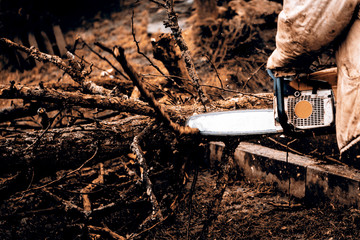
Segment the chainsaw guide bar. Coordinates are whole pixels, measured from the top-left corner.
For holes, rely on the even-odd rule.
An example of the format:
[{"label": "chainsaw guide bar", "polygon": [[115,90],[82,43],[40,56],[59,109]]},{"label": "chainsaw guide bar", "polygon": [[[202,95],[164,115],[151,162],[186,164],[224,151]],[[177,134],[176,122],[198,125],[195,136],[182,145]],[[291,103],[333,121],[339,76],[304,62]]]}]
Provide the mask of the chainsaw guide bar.
[{"label": "chainsaw guide bar", "polygon": [[218,112],[208,113],[196,115],[192,116],[187,120],[186,125],[193,128],[198,128],[201,135],[210,136],[245,136],[269,134],[274,134],[284,132],[281,126],[275,124],[274,115],[274,109],[257,109],[255,110],[241,110]]}]

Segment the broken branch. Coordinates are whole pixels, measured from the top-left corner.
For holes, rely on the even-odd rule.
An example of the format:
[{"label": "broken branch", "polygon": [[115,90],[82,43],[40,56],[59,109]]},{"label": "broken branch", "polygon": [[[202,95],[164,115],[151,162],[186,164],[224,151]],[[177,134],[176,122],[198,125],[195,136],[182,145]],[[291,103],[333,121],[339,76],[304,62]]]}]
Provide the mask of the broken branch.
[{"label": "broken branch", "polygon": [[111,91],[100,86],[98,86],[92,82],[86,80],[88,73],[83,70],[83,66],[78,62],[74,59],[71,58],[66,61],[57,56],[44,53],[38,50],[37,48],[33,47],[28,48],[20,44],[11,41],[11,40],[4,38],[0,38],[0,44],[4,45],[9,48],[13,48],[22,51],[26,53],[31,57],[38,61],[43,62],[51,62],[70,76],[73,80],[81,85],[85,89],[94,94],[98,94],[110,96],[112,93]]},{"label": "broken branch", "polygon": [[99,184],[103,184],[104,182],[104,177],[105,173],[104,169],[104,165],[103,163],[99,163],[99,172],[100,172],[98,177],[92,181],[92,183],[87,186],[83,189],[81,190],[83,201],[83,210],[86,216],[89,216],[91,213],[92,212],[90,199],[88,195],[89,192],[93,191],[95,187]]},{"label": "broken branch", "polygon": [[160,104],[156,101],[154,97],[145,87],[143,83],[143,79],[135,70],[129,63],[126,59],[124,52],[124,49],[118,46],[111,50],[100,43],[94,43],[98,46],[104,50],[112,54],[122,66],[125,72],[130,78],[136,86],[137,86],[141,93],[146,99],[154,110],[158,119],[162,121],[174,131],[180,134],[197,134],[199,130],[191,128],[187,126],[181,126],[173,122]]},{"label": "broken branch", "polygon": [[153,109],[151,108],[145,103],[139,100],[128,99],[119,97],[109,97],[101,95],[94,95],[84,94],[77,92],[67,92],[58,90],[50,89],[42,89],[38,87],[26,87],[21,85],[13,86],[8,86],[0,85],[0,98],[7,99],[12,99],[17,98],[29,100],[35,100],[47,102],[57,103],[61,105],[75,105],[87,108],[96,108],[117,110],[125,112],[134,113],[143,115],[152,116],[154,113]]},{"label": "broken branch", "polygon": [[194,86],[199,95],[200,100],[204,107],[205,112],[206,110],[205,103],[207,103],[208,99],[205,95],[203,91],[200,86],[200,79],[195,69],[194,63],[193,63],[189,49],[182,35],[182,32],[180,26],[179,27],[177,16],[174,10],[173,1],[167,0],[165,2],[165,7],[167,11],[168,16],[168,20],[165,24],[165,27],[169,27],[171,30],[175,40],[177,44],[182,52],[182,56],[184,59],[186,66],[186,68]]},{"label": "broken branch", "polygon": [[141,171],[141,177],[140,175],[141,181],[143,181],[146,185],[146,192],[150,199],[150,201],[152,205],[152,209],[151,220],[156,219],[154,218],[159,217],[160,221],[163,219],[163,216],[156,197],[153,191],[152,183],[150,179],[148,174],[149,170],[147,166],[146,161],[144,157],[144,154],[139,144],[143,137],[148,131],[151,128],[152,124],[149,124],[139,135],[135,136],[133,141],[131,145],[131,149],[132,151],[136,156],[136,158],[140,166]]},{"label": "broken branch", "polygon": [[114,232],[107,227],[99,227],[90,225],[88,226],[87,226],[90,232],[90,230],[97,232],[101,232],[106,233],[112,237],[113,239],[120,240],[126,240],[126,238],[121,236],[118,234]]}]

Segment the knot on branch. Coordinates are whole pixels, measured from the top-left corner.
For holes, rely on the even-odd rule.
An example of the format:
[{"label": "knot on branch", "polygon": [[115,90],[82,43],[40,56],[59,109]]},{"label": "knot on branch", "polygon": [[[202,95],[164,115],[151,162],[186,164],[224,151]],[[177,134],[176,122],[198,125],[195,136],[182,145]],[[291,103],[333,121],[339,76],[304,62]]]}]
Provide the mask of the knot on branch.
[{"label": "knot on branch", "polygon": [[[41,59],[39,57],[39,52],[37,48],[33,46],[32,45],[29,49],[28,55],[32,57],[37,60]],[[48,59],[47,61],[49,61]]]},{"label": "knot on branch", "polygon": [[113,47],[113,52],[115,57],[123,57],[124,55],[124,49],[120,46],[117,45]]}]

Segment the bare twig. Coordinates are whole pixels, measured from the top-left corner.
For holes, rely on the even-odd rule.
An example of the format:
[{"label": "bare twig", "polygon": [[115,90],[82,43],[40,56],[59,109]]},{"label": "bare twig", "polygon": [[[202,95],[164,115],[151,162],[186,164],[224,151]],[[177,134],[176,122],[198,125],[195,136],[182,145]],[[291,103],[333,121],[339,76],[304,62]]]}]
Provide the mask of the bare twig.
[{"label": "bare twig", "polygon": [[263,97],[256,94],[242,92],[242,91],[228,89],[220,88],[216,86],[208,85],[202,85],[200,86],[214,88],[224,91],[237,93],[243,95],[255,97],[257,98],[266,100],[270,101],[273,99],[269,98]]},{"label": "bare twig", "polygon": [[96,94],[98,94],[110,96],[112,93],[111,91],[104,88],[95,84],[91,81],[87,81],[86,77],[90,74],[84,71],[82,66],[79,62],[74,59],[70,57],[67,62],[57,56],[44,53],[40,51],[34,47],[28,48],[20,44],[11,41],[11,40],[4,38],[0,38],[0,44],[1,44],[9,48],[13,48],[22,51],[26,53],[31,57],[38,61],[43,62],[51,62],[70,76],[74,81],[78,83],[84,88],[90,92]]},{"label": "bare twig", "polygon": [[43,62],[50,62],[57,66],[58,68],[62,70],[68,74],[77,82],[83,82],[85,77],[84,76],[82,72],[72,66],[71,66],[59,57],[55,55],[52,55],[40,52],[39,50],[34,47],[29,48],[17,43],[13,42],[8,39],[4,38],[0,38],[0,43],[7,47],[16,49],[26,53],[31,57],[38,61]]},{"label": "bare twig", "polygon": [[86,226],[88,227],[89,231],[101,232],[106,233],[111,237],[116,240],[126,240],[126,238],[121,236],[108,228],[109,227],[99,227],[91,225]]},{"label": "bare twig", "polygon": [[[313,158],[313,156],[303,153],[300,152],[292,148],[291,148],[287,145],[283,144],[280,142],[270,137],[268,137],[268,139],[277,144],[285,148],[294,153],[299,155],[304,156],[311,158]],[[329,156],[325,156],[326,159],[328,160],[344,166],[348,166],[348,165],[340,161]]]},{"label": "bare twig", "polygon": [[263,63],[249,76],[246,80],[241,90],[244,90],[248,83],[258,72],[266,63],[265,61],[264,63]]},{"label": "bare twig", "polygon": [[32,148],[32,147],[36,146],[36,145],[44,135],[50,128],[51,127],[53,122],[56,118],[56,117],[60,115],[60,113],[64,110],[60,110],[54,117],[52,122],[48,124],[48,125],[41,134],[36,140],[35,142],[34,142],[25,149],[25,152]]},{"label": "bare twig", "polygon": [[144,157],[144,154],[139,144],[143,137],[148,132],[152,125],[152,123],[151,123],[137,136],[135,136],[132,144],[131,145],[131,149],[134,154],[135,154],[141,170],[141,177],[140,175],[141,181],[143,181],[146,185],[146,192],[150,199],[150,201],[152,205],[152,213],[150,217],[151,221],[157,218],[158,217],[160,221],[163,219],[163,216],[156,197],[153,191],[153,186],[148,174],[149,170],[146,161]]},{"label": "bare twig", "polygon": [[287,145],[283,144],[276,140],[270,137],[268,137],[268,139],[277,144],[289,150],[294,153],[304,156],[310,156],[308,155],[307,155],[298,151],[294,150],[296,149],[291,148],[288,146],[289,144]]},{"label": "bare twig", "polygon": [[165,4],[155,0],[149,0],[149,1],[154,3],[160,6],[161,7],[166,8],[166,5]]},{"label": "bare twig", "polygon": [[92,212],[90,199],[88,195],[98,184],[103,184],[104,182],[104,177],[105,173],[103,163],[100,163],[99,165],[100,171],[98,172],[100,172],[98,177],[92,181],[93,182],[81,190],[81,192],[83,200],[83,209],[86,216],[89,216],[91,213]]},{"label": "bare twig", "polygon": [[150,227],[145,229],[138,233],[130,234],[129,238],[127,239],[135,239],[137,238],[142,234],[148,231],[149,231],[162,223],[166,220],[167,220],[170,215],[172,215],[172,213],[171,213],[165,217],[160,221],[156,222],[155,224]]},{"label": "bare twig", "polygon": [[82,209],[76,205],[69,201],[63,199],[52,193],[47,189],[42,189],[42,191],[46,193],[57,201],[62,203],[66,212],[70,209],[76,210],[77,211],[81,213],[83,213],[83,209]]},{"label": "bare twig", "polygon": [[126,79],[129,80],[129,79],[121,70],[116,67],[105,57],[101,55],[97,52],[88,44],[81,38],[78,38],[80,43],[81,40],[81,43],[85,46],[100,59],[105,61],[118,73]]},{"label": "bare twig", "polygon": [[55,180],[49,182],[45,184],[38,187],[36,187],[28,189],[22,193],[27,193],[25,192],[36,190],[43,189],[55,183],[60,181],[66,177],[74,173],[79,171],[89,162],[95,157],[98,151],[98,147],[93,155],[93,156],[88,159],[76,169],[69,172],[68,172]]},{"label": "bare twig", "polygon": [[111,203],[103,206],[101,206],[97,208],[92,210],[92,212],[99,212],[104,210],[110,208],[114,207],[116,204],[115,203]]},{"label": "bare twig", "polygon": [[169,27],[176,42],[182,52],[182,56],[184,59],[188,73],[191,79],[193,84],[199,95],[200,101],[203,104],[205,112],[206,110],[205,104],[208,102],[208,99],[201,88],[200,83],[200,79],[195,69],[194,63],[193,63],[189,49],[182,35],[182,31],[178,23],[178,19],[176,14],[174,10],[173,0],[165,0],[165,8],[167,11],[168,17],[168,21],[164,22],[165,27]]},{"label": "bare twig", "polygon": [[135,42],[137,48],[137,52],[145,58],[150,64],[153,67],[163,76],[166,77],[165,75],[158,66],[153,63],[149,57],[140,50],[139,41],[137,41],[135,33],[134,24],[134,10],[132,11],[131,22],[132,34],[134,42]]},{"label": "bare twig", "polygon": [[[180,88],[174,80],[170,77],[165,75],[158,66],[154,64],[150,58],[140,50],[139,42],[137,41],[135,33],[133,18],[134,20],[134,11],[132,11],[131,23],[133,40],[134,40],[135,43],[137,48],[137,52],[145,58],[150,64],[153,67],[164,77],[168,80],[172,82],[173,84],[174,85]],[[166,92],[163,92],[168,96],[175,102],[177,102],[176,101],[175,97],[170,94]]]},{"label": "bare twig", "polygon": [[220,83],[222,89],[224,89],[223,83],[219,74],[216,67],[209,56],[207,54],[206,57],[213,68]]}]

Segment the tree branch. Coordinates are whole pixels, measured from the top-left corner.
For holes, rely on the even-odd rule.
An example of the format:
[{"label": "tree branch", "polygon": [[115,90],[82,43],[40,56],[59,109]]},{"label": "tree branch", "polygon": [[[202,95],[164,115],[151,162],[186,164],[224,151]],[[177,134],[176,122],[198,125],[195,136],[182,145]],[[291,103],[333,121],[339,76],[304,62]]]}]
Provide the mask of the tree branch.
[{"label": "tree branch", "polygon": [[146,161],[144,157],[144,154],[140,146],[140,142],[145,134],[147,133],[150,128],[151,128],[152,124],[150,123],[139,135],[135,136],[131,145],[131,149],[132,151],[136,156],[136,158],[140,166],[141,172],[140,170],[141,174],[140,178],[142,182],[146,184],[146,192],[150,199],[150,201],[152,205],[152,212],[149,219],[153,220],[157,217],[159,217],[160,222],[163,218],[159,204],[153,190],[153,186],[148,174],[149,170]]},{"label": "tree branch", "polygon": [[144,87],[143,83],[143,79],[134,69],[129,63],[126,59],[124,53],[124,49],[117,45],[112,51],[101,43],[94,43],[98,46],[104,50],[112,54],[117,60],[121,65],[125,72],[130,78],[133,82],[138,88],[143,96],[145,97],[149,104],[154,110],[158,119],[163,122],[173,130],[177,133],[182,134],[198,134],[198,130],[191,128],[187,126],[181,126],[173,122],[163,108],[155,99],[153,95]]},{"label": "tree branch", "polygon": [[83,66],[78,62],[74,59],[70,58],[66,61],[57,56],[44,53],[33,47],[28,48],[20,44],[11,41],[11,40],[4,38],[0,38],[0,43],[6,47],[16,49],[22,51],[26,53],[31,57],[38,61],[43,62],[51,62],[66,73],[69,74],[72,79],[79,84],[85,89],[89,91],[90,93],[104,95],[108,96],[112,95],[112,91],[104,88],[95,84],[91,81],[86,80],[88,73],[83,70]]},{"label": "tree branch", "polygon": [[168,21],[164,23],[165,27],[169,27],[171,30],[175,40],[179,47],[182,52],[182,56],[184,59],[188,73],[197,92],[198,92],[201,103],[204,105],[204,109],[206,112],[206,109],[205,105],[208,101],[208,100],[200,86],[200,79],[196,72],[194,64],[191,57],[190,51],[182,35],[182,32],[180,26],[179,27],[177,16],[174,10],[173,5],[173,1],[171,0],[166,0],[165,3],[165,7],[167,11],[168,17]]},{"label": "tree branch", "polygon": [[122,98],[118,97],[109,97],[101,95],[93,95],[85,94],[77,92],[68,92],[51,89],[43,89],[39,87],[26,87],[21,85],[13,86],[15,85],[8,86],[0,85],[0,99],[16,99],[14,98],[29,100],[35,100],[47,102],[56,103],[62,105],[75,105],[80,106],[86,108],[94,108],[109,109],[132,113],[149,116],[153,116],[154,112],[147,104],[139,100],[127,99]]}]

